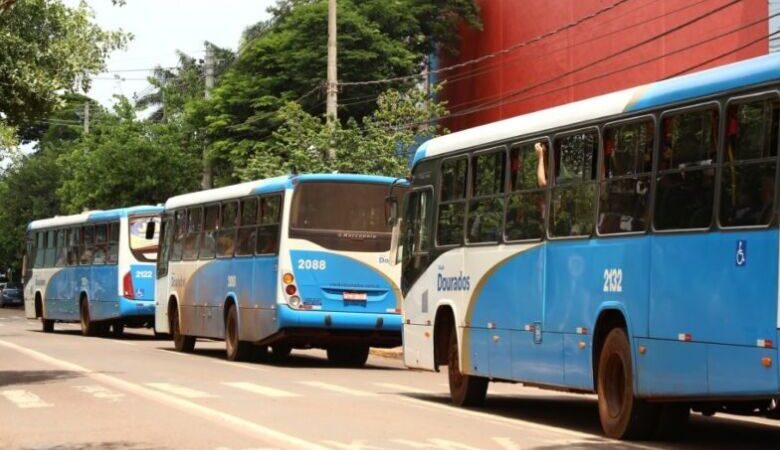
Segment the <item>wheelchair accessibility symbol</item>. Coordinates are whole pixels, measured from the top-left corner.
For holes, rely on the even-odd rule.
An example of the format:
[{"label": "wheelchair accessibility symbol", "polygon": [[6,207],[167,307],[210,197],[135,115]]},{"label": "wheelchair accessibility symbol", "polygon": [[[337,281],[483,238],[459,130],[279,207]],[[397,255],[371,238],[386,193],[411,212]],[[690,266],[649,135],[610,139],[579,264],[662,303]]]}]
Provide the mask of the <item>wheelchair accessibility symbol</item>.
[{"label": "wheelchair accessibility symbol", "polygon": [[736,266],[741,267],[745,266],[747,262],[747,240],[738,240],[736,248],[735,259]]}]

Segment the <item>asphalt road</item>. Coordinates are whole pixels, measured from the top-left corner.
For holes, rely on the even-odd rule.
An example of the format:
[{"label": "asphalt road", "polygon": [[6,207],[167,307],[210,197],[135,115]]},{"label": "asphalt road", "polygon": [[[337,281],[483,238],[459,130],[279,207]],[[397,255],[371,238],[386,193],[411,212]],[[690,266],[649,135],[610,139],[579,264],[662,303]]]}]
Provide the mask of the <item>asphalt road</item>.
[{"label": "asphalt road", "polygon": [[176,354],[170,341],[156,340],[148,330],[130,330],[123,340],[81,337],[77,325],[57,324],[55,334],[42,334],[38,322],[25,320],[21,310],[0,309],[0,449],[133,449],[345,449],[349,450],[414,449],[470,450],[479,449],[589,449],[593,448],[764,449],[780,447],[780,421],[722,416],[710,418],[694,415],[687,436],[675,443],[620,443],[602,438],[594,397],[570,395],[507,384],[491,384],[486,406],[474,410],[449,406],[446,374],[407,371],[399,360],[372,356],[364,369],[342,369],[329,366],[322,351],[296,351],[284,362],[234,363],[225,361],[223,342],[198,341],[195,354]]}]

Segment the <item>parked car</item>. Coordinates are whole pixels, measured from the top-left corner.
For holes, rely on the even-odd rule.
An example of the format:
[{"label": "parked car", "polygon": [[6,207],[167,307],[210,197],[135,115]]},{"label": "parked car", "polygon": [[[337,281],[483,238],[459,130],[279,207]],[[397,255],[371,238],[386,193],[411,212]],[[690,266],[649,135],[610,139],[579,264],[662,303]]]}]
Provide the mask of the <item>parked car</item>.
[{"label": "parked car", "polygon": [[23,301],[22,295],[23,291],[23,287],[20,283],[12,282],[8,282],[2,290],[2,294],[0,297],[0,307],[3,307],[7,305],[22,305]]}]

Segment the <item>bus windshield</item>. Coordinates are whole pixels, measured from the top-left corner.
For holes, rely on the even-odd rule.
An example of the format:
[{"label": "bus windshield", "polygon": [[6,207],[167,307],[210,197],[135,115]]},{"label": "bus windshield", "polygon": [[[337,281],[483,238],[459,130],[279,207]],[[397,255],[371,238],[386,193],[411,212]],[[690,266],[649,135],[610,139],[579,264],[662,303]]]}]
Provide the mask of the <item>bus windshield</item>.
[{"label": "bus windshield", "polygon": [[[381,184],[322,182],[311,182],[298,184],[293,197],[290,221],[290,237],[308,240],[329,249],[344,251],[378,252],[390,250],[391,228],[385,221],[385,198],[388,194],[389,186]],[[400,195],[400,188],[396,188],[393,193]]]},{"label": "bus windshield", "polygon": [[[129,242],[130,248],[136,260],[146,262],[155,262],[157,258],[159,233],[160,233],[160,217],[145,216],[129,217],[129,225],[130,229],[129,238]],[[154,232],[150,240],[147,237],[147,227],[154,226]]]}]

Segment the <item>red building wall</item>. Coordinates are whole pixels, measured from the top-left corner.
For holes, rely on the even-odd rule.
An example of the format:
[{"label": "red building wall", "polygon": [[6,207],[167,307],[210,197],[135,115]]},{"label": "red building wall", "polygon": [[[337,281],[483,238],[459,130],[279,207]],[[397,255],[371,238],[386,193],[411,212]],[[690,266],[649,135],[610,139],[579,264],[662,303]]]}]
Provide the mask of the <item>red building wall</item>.
[{"label": "red building wall", "polygon": [[[452,115],[444,125],[454,131],[521,114],[650,82],[683,73],[700,70],[768,53],[768,0],[629,0],[575,26],[505,54],[454,70],[438,73],[439,80],[447,81],[441,98],[447,101]],[[564,27],[613,4],[619,0],[476,0],[481,8],[483,31],[463,29],[459,55],[455,58],[442,58],[442,67],[490,54]]]}]

